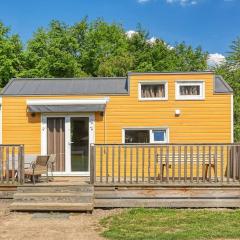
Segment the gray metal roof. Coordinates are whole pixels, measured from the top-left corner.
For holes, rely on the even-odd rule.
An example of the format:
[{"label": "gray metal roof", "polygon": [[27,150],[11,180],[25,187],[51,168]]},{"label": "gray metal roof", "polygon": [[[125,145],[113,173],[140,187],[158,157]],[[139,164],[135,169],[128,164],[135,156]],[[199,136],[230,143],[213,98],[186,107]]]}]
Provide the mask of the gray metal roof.
[{"label": "gray metal roof", "polygon": [[214,92],[217,93],[233,93],[233,90],[229,85],[222,77],[223,76],[217,75],[215,77],[214,88]]},{"label": "gray metal roof", "polygon": [[3,95],[47,95],[87,95],[96,94],[100,95],[105,94],[128,94],[128,79],[126,78],[117,77],[113,78],[98,77],[96,78],[43,78],[26,78],[12,79],[4,88],[1,93]]},{"label": "gray metal roof", "polygon": [[[98,77],[94,78],[32,78],[26,78],[12,79],[5,87],[2,91],[0,95],[14,95],[18,96],[31,95],[88,95],[121,94],[128,94],[129,84],[127,78],[119,77]],[[224,80],[221,76],[216,75],[214,83],[214,93],[232,93],[233,91],[231,87]]]},{"label": "gray metal roof", "polygon": [[167,71],[159,72],[155,71],[151,72],[128,72],[128,74],[129,76],[134,75],[190,75],[207,74],[214,74],[214,72],[212,71],[207,70],[205,71],[191,71],[187,72],[181,71]]}]

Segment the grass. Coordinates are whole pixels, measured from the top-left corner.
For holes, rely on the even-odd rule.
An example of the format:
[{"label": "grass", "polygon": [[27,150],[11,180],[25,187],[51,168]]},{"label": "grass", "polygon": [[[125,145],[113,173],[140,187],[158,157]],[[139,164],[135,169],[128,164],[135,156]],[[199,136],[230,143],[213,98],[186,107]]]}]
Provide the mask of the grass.
[{"label": "grass", "polygon": [[185,239],[183,240],[194,239],[194,240],[201,239],[240,239],[240,210],[191,210],[161,209],[132,209],[117,215],[112,216],[102,219],[100,223],[106,229],[101,235],[109,239],[118,240],[143,240],[158,240],[156,239],[166,240]]}]

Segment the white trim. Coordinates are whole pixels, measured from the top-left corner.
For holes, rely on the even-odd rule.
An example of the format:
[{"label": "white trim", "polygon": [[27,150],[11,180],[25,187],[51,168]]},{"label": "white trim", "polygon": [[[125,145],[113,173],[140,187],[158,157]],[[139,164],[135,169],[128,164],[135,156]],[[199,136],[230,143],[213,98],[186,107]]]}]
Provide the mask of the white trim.
[{"label": "white trim", "polygon": [[3,108],[2,101],[2,97],[0,97],[0,144],[2,144],[3,143],[2,138],[2,132],[3,128],[2,121],[2,106]]},{"label": "white trim", "polygon": [[[54,176],[90,176],[90,145],[94,143],[95,143],[95,114],[93,113],[82,113],[71,115],[73,114],[45,114],[43,113],[41,117],[41,154],[46,156],[47,152],[47,118],[56,117],[64,117],[65,119],[65,172],[53,172]],[[71,117],[88,117],[89,119],[89,171],[85,172],[72,172],[71,169],[71,144],[70,146],[71,138],[71,134],[70,132],[71,128],[70,123]]]},{"label": "white trim", "polygon": [[[156,81],[139,81],[138,84],[138,99],[142,101],[159,101],[168,100],[168,82],[166,81],[158,80]],[[141,86],[144,85],[161,85],[164,84],[165,86],[165,97],[149,98],[142,98],[141,95]]]},{"label": "white trim", "polygon": [[[175,99],[178,100],[204,100],[205,98],[205,81],[199,80],[177,80],[175,83]],[[180,90],[179,92],[180,86],[184,86],[185,85],[190,86],[188,85],[196,86],[200,86],[200,95],[180,95]]]},{"label": "white trim", "polygon": [[42,114],[41,115],[41,155],[46,155],[47,153],[47,116],[46,116]]},{"label": "white trim", "polygon": [[[125,144],[125,131],[128,130],[149,130],[149,132],[150,142],[148,143],[168,143],[170,142],[170,138],[169,129],[170,128],[162,126],[160,127],[127,127],[122,129],[122,143]],[[153,137],[153,131],[155,130],[165,130],[166,132],[166,140],[162,142],[154,142]]]},{"label": "white trim", "polygon": [[97,99],[64,99],[66,100],[60,99],[40,99],[30,100],[26,100],[27,105],[74,105],[91,104],[105,104],[110,101],[108,97],[105,98]]},{"label": "white trim", "polygon": [[65,116],[65,172],[67,173],[71,173],[71,131],[70,120],[70,116]]},{"label": "white trim", "polygon": [[234,143],[234,102],[233,93],[231,96],[231,143]]}]

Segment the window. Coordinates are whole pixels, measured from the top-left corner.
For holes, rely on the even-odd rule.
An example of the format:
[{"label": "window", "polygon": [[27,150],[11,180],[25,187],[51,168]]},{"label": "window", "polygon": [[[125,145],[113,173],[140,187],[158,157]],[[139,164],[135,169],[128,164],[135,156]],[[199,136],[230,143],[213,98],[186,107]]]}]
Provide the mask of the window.
[{"label": "window", "polygon": [[125,130],[125,143],[149,143],[150,141],[150,139],[149,130]]},{"label": "window", "polygon": [[139,85],[139,99],[142,100],[166,100],[167,98],[167,83],[165,82],[141,82]]},{"label": "window", "polygon": [[164,143],[168,142],[168,133],[167,129],[124,129],[123,132],[123,143]]},{"label": "window", "polygon": [[152,142],[156,143],[159,142],[165,142],[166,140],[166,130],[152,130],[152,134],[153,138]]},{"label": "window", "polygon": [[176,83],[176,99],[179,100],[203,100],[205,96],[204,95],[204,82],[202,81],[179,81],[177,82]]}]

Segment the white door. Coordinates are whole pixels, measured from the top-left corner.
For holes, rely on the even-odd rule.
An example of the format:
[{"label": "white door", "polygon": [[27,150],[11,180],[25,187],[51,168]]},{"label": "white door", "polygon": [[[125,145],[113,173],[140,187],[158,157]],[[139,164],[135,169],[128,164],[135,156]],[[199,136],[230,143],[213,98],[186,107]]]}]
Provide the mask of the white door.
[{"label": "white door", "polygon": [[48,143],[47,130],[45,130],[48,127],[43,125],[47,123],[47,119],[51,117],[61,117],[65,119],[65,166],[64,171],[60,171],[54,172],[55,176],[90,176],[90,146],[94,141],[94,114],[89,114],[63,115],[58,115],[44,115],[42,118],[42,139],[45,139],[45,144],[42,140],[42,154],[48,154]]}]

